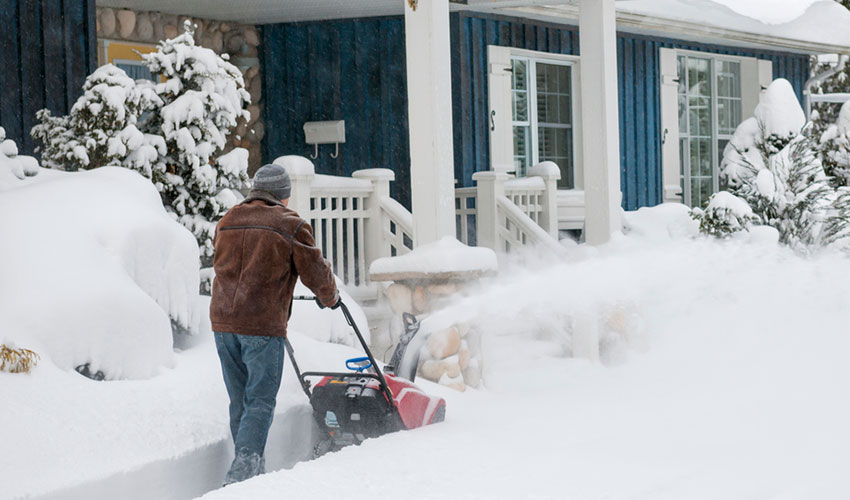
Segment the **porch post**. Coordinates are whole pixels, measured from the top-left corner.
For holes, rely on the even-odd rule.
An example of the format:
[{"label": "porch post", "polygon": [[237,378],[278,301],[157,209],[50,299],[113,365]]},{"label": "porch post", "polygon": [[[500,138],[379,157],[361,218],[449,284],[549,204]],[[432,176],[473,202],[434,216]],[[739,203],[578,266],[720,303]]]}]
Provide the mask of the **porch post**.
[{"label": "porch post", "polygon": [[448,0],[419,0],[413,3],[406,0],[396,0],[404,3],[409,127],[412,210],[414,225],[414,246],[430,243],[446,236],[455,237],[455,215],[451,83],[449,15]]},{"label": "porch post", "polygon": [[617,67],[615,0],[580,0],[580,40],[582,109],[581,120],[583,143],[583,165],[586,215],[585,224],[585,239],[589,244],[598,245],[607,242],[612,234],[621,230],[620,211],[620,193]]}]

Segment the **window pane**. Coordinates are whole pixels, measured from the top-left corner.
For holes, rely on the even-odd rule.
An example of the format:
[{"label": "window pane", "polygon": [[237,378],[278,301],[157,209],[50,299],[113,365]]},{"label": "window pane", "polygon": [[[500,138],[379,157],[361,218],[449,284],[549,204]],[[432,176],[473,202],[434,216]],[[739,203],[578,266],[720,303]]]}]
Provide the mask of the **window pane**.
[{"label": "window pane", "polygon": [[544,63],[536,62],[537,119],[538,123],[561,124],[570,124],[571,116],[569,112],[570,93],[571,89],[570,74],[571,68],[568,66]]},{"label": "window pane", "polygon": [[710,66],[710,61],[707,59],[688,57],[688,76],[689,94],[694,95],[711,96]]},{"label": "window pane", "polygon": [[517,176],[524,175],[530,162],[530,126],[513,126],[514,150],[514,165]]},{"label": "window pane", "polygon": [[740,98],[740,63],[729,61],[718,61],[717,68],[717,95],[721,97],[729,97]]},{"label": "window pane", "polygon": [[678,70],[678,94],[687,94],[687,64],[685,56],[677,56]]},{"label": "window pane", "polygon": [[512,95],[513,121],[528,121],[528,93],[527,62],[523,60],[518,60],[514,59],[512,62]]},{"label": "window pane", "polygon": [[680,135],[687,135],[688,131],[688,124],[687,105],[688,99],[687,95],[678,95],[679,131]]},{"label": "window pane", "polygon": [[539,126],[538,131],[539,161],[553,161],[561,168],[561,179],[557,185],[562,188],[573,188],[572,161],[572,131],[568,128],[558,127],[560,128]]}]

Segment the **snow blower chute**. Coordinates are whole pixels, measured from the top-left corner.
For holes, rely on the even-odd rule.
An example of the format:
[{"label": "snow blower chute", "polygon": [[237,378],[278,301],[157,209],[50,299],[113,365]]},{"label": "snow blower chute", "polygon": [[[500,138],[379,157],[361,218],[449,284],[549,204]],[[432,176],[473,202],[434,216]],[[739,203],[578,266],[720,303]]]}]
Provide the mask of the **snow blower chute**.
[{"label": "snow blower chute", "polygon": [[[394,366],[385,366],[386,373],[382,372],[345,304],[340,302],[340,308],[347,322],[352,328],[367,356],[348,359],[346,363],[347,372],[321,372],[315,371],[301,372],[295,360],[293,348],[287,339],[285,345],[300,383],[312,406],[314,417],[323,434],[314,450],[314,455],[319,456],[329,451],[334,451],[351,444],[359,444],[366,439],[401,430],[407,430],[443,421],[445,417],[445,399],[427,395],[409,380],[402,377]],[[400,365],[408,344],[418,329],[418,324],[412,315],[405,315],[405,331],[391,361]],[[316,300],[310,296],[295,296],[294,300]],[[410,380],[415,377],[415,362],[411,373],[407,373]],[[320,379],[313,386],[311,379]]]}]

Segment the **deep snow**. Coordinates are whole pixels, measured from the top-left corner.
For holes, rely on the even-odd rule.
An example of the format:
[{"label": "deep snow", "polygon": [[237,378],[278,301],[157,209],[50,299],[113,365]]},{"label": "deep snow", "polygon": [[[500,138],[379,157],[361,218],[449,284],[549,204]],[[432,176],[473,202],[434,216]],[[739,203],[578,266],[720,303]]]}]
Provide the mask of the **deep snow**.
[{"label": "deep snow", "polygon": [[[850,405],[844,396],[850,389],[850,340],[846,326],[850,317],[850,266],[845,256],[829,253],[803,259],[769,239],[743,237],[723,242],[692,237],[693,226],[679,206],[670,205],[626,215],[632,233],[598,249],[573,246],[571,262],[542,262],[507,273],[443,314],[455,318],[474,318],[485,332],[486,390],[439,394],[447,398],[447,420],[443,424],[388,436],[208,494],[206,500],[279,498],[283,495],[310,499],[367,498],[468,499],[836,499],[850,496],[846,464],[850,462]],[[603,338],[602,363],[570,358],[573,317],[590,312],[611,327]]]},{"label": "deep snow", "polygon": [[0,342],[10,341],[40,353],[44,359],[66,370],[89,362],[92,372],[103,371],[108,378],[147,378],[173,362],[171,320],[196,333],[202,312],[198,303],[198,247],[192,235],[167,214],[153,185],[139,174],[123,168],[109,167],[88,171],[68,172],[40,169],[38,175],[0,189],[0,237]]}]

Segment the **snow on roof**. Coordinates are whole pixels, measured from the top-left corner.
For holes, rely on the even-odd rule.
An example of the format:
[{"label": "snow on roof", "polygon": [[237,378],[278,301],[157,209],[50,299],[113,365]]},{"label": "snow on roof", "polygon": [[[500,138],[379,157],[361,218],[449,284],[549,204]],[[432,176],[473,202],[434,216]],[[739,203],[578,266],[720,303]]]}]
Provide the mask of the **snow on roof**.
[{"label": "snow on roof", "polygon": [[633,0],[616,4],[619,12],[643,15],[758,35],[787,39],[818,44],[846,47],[846,51],[850,51],[850,11],[833,0]]}]

